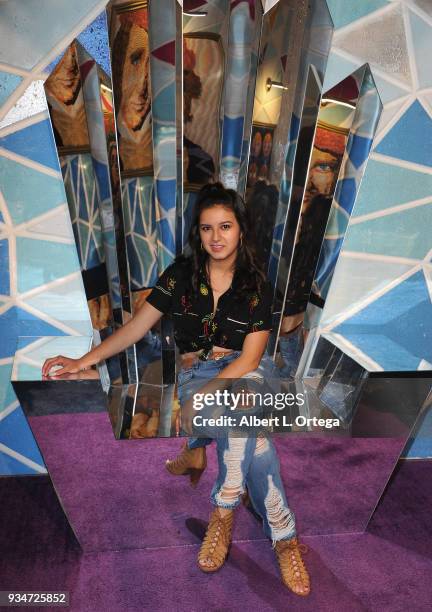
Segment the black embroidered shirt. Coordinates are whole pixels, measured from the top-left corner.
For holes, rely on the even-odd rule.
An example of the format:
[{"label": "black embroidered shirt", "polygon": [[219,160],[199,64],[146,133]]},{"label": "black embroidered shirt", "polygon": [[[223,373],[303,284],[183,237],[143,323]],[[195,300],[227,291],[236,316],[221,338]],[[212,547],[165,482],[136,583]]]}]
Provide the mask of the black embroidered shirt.
[{"label": "black embroidered shirt", "polygon": [[235,277],[230,288],[219,298],[216,311],[213,316],[214,300],[212,290],[203,271],[200,276],[199,295],[191,299],[187,294],[187,287],[192,273],[187,263],[174,263],[169,266],[159,278],[147,300],[153,306],[165,314],[171,315],[174,323],[174,337],[180,353],[184,353],[218,346],[241,351],[246,335],[253,332],[271,329],[272,290],[270,284],[266,282],[262,294],[254,293],[246,295],[242,301],[235,297]]}]

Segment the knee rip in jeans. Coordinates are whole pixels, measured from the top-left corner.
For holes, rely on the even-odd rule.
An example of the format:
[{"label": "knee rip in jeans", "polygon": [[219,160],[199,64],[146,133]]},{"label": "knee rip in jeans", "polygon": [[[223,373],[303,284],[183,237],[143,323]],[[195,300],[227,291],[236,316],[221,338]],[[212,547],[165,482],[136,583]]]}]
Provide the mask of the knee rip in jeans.
[{"label": "knee rip in jeans", "polygon": [[224,463],[226,467],[226,476],[223,484],[216,496],[216,500],[223,504],[235,504],[244,492],[243,481],[243,475],[241,469],[241,464],[244,458],[245,449],[247,438],[229,438],[229,448],[224,451]]},{"label": "knee rip in jeans", "polygon": [[272,476],[268,475],[268,485],[269,487],[267,495],[265,499],[265,505],[267,513],[268,522],[272,531],[274,540],[281,539],[289,536],[293,534],[295,530],[295,526],[294,517],[290,510],[285,504],[280,491],[274,484]]}]

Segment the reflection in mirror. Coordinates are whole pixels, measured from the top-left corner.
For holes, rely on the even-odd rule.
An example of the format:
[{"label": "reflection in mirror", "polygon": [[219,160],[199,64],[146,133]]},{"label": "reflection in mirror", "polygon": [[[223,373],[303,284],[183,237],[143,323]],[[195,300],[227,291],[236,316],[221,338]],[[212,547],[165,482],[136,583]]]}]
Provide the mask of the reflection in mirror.
[{"label": "reflection in mirror", "polygon": [[[308,172],[298,220],[295,229],[295,236],[280,328],[279,347],[281,360],[283,364],[282,371],[285,376],[295,376],[302,354],[304,358],[309,349],[303,353],[310,323],[304,325],[305,315],[310,297],[314,290],[325,243],[325,237],[335,233],[331,228],[334,214],[344,203],[344,224],[347,224],[354,202],[356,193],[350,193],[351,203],[341,196],[341,190],[347,187],[344,177],[353,147],[362,147],[362,165],[356,171],[363,173],[380,112],[380,102],[376,89],[372,90],[363,66],[323,95],[320,108],[311,157],[308,161]],[[337,230],[337,242],[340,249],[346,227],[339,224]],[[356,138],[360,125],[363,135],[366,131],[369,135],[366,146],[362,138]],[[369,91],[368,99],[362,98],[362,88]],[[371,113],[371,97],[374,111]]]},{"label": "reflection in mirror", "polygon": [[[309,152],[319,101],[319,95],[333,31],[332,21],[325,1],[317,0],[309,3],[281,0],[264,15],[260,45],[248,162],[243,181],[239,185],[245,189],[246,197],[256,223],[257,243],[260,247],[259,255],[273,285],[277,284],[281,249],[293,182],[294,158],[300,125],[309,121],[312,131],[302,144],[304,159],[308,159]],[[278,311],[280,311],[285,287],[280,292]],[[270,342],[269,352],[275,343],[274,337]],[[310,109],[304,108],[306,96]],[[294,205],[290,216],[295,217]],[[311,115],[307,119],[306,112]]]},{"label": "reflection in mirror", "polygon": [[310,375],[305,381],[314,381],[317,396],[325,408],[323,414],[331,415],[338,418],[345,425],[350,427],[355,414],[356,405],[361,393],[364,382],[368,375],[367,371],[358,363],[328,341],[323,340],[319,350],[315,353]]},{"label": "reflection in mirror", "polygon": [[177,398],[175,394],[175,385],[156,386],[143,384],[139,384],[137,389],[136,400],[129,433],[125,429],[123,437],[131,439],[162,437],[175,437],[180,435],[180,406]]},{"label": "reflection in mirror", "polygon": [[228,0],[216,0],[205,15],[191,16],[194,8],[193,2],[183,2],[182,44],[183,85],[182,98],[183,134],[183,184],[182,237],[176,241],[182,251],[186,243],[192,219],[196,193],[201,186],[218,178],[220,167],[222,97],[228,40],[229,4]]},{"label": "reflection in mirror", "polygon": [[[333,287],[332,282],[334,273],[339,257],[349,221],[365,169],[382,109],[382,104],[374,81],[369,66],[365,65],[352,74],[358,84],[359,93],[351,128],[329,217],[313,280],[312,289],[307,307],[304,326],[311,338],[303,355],[299,368],[299,374],[308,375],[308,367],[321,333],[321,329],[335,314],[331,304],[337,296],[338,287]],[[345,343],[339,345],[339,340],[329,331],[328,339],[361,364],[362,359],[359,354]]]},{"label": "reflection in mirror", "polygon": [[[131,312],[135,313],[144,302],[158,276],[157,206],[155,201],[154,184],[153,131],[150,74],[149,8],[147,0],[136,2],[112,2],[110,6],[110,39],[118,149],[121,183],[120,205],[123,212],[125,226],[124,230],[127,249],[122,250],[127,257],[125,267],[129,272],[132,299]],[[151,381],[158,385],[162,378],[160,324],[151,330],[136,344],[138,380]]]},{"label": "reflection in mirror", "polygon": [[214,180],[220,161],[220,112],[224,73],[224,52],[219,34],[211,33],[202,34],[196,33],[188,33],[183,35],[183,106],[184,136],[183,141],[184,187],[185,191],[196,191],[203,185]]},{"label": "reflection in mirror", "polygon": [[108,412],[115,439],[126,439],[130,437],[132,421],[136,395],[137,385],[111,385],[108,394]]},{"label": "reflection in mirror", "polygon": [[112,6],[110,29],[114,91],[120,164],[122,177],[132,176],[153,175],[153,159],[151,113],[150,68],[150,59],[148,15],[147,1],[116,4]]},{"label": "reflection in mirror", "polygon": [[[258,2],[257,13],[257,19],[250,57],[250,65],[248,81],[248,86],[246,90],[246,103],[244,112],[243,137],[238,168],[238,176],[236,188],[240,194],[244,197],[246,188],[248,164],[249,153],[254,105],[254,95],[256,87],[256,79],[258,71],[259,52],[264,20],[261,2]],[[231,185],[227,183],[223,174],[221,174],[221,179],[224,184]]]},{"label": "reflection in mirror", "polygon": [[[314,105],[308,107],[306,98],[298,139],[297,152],[294,164],[293,185],[282,251],[286,253],[288,261],[285,267],[280,266],[285,261],[282,257],[279,263],[278,282],[279,295],[285,291],[284,306],[280,324],[279,345],[284,364],[282,372],[285,377],[293,375],[298,364],[303,343],[302,332],[302,324],[312,284],[313,277],[325,230],[350,127],[352,122],[354,107],[351,100],[356,100],[358,93],[357,85],[353,77],[348,77],[336,88],[334,94],[339,98],[332,97],[327,93],[321,102],[318,115],[314,114]],[[291,359],[290,352],[295,353]]]},{"label": "reflection in mirror", "polygon": [[298,136],[291,191],[290,201],[285,222],[285,226],[283,234],[276,280],[276,287],[274,301],[274,326],[270,346],[274,346],[286,292],[287,283],[292,267],[293,247],[303,201],[307,182],[307,177],[310,153],[313,142],[321,95],[321,86],[316,69],[312,65],[309,70],[301,119]]},{"label": "reflection in mirror", "polygon": [[[298,39],[304,25],[304,15],[299,14],[297,3],[290,3],[284,0],[273,7],[263,16],[256,66],[256,79],[250,81],[250,91],[254,91],[253,106],[250,102],[246,115],[247,121],[244,133],[244,143],[238,187],[239,193],[245,197],[255,228],[258,258],[264,271],[268,269],[278,206],[281,172],[275,164],[288,139],[288,128],[279,125],[281,110],[291,104],[292,96],[288,88],[289,81],[296,68],[297,57],[293,48],[293,38]],[[281,87],[269,87],[271,81],[280,83]],[[298,27],[294,29],[295,20]]]},{"label": "reflection in mirror", "polygon": [[[274,161],[281,178],[279,189],[279,200],[269,267],[269,279],[275,287],[277,280],[277,274],[290,200],[293,181],[294,165],[298,143],[299,128],[301,124],[306,90],[312,66],[316,73],[319,83],[323,82],[329,52],[333,33],[333,25],[327,4],[324,0],[312,0],[307,3],[300,2],[296,4],[290,3],[290,7],[296,7],[292,29],[290,33],[291,45],[286,63],[289,67],[285,84],[288,88],[281,111],[277,130],[285,136],[282,140],[283,145]],[[274,335],[270,344],[270,348],[273,353]],[[306,158],[310,153],[304,150],[303,154]]]},{"label": "reflection in mirror", "polygon": [[[278,190],[281,178],[278,159],[286,144],[288,133],[284,127],[278,130],[281,108],[287,106],[290,95],[287,86],[290,72],[295,72],[297,58],[292,56],[292,36],[294,32],[294,24],[297,20],[298,32],[304,27],[298,8],[287,0],[282,0],[263,16],[259,49],[251,123],[246,132],[249,137],[248,157],[242,160],[242,164],[247,167],[239,184],[239,192],[249,200],[254,194],[255,184],[259,192],[260,183],[273,184]],[[280,83],[282,87],[268,87],[269,80]]]},{"label": "reflection in mirror", "polygon": [[[122,212],[119,203],[119,183],[118,178],[110,79],[77,41],[73,41],[61,58],[45,84],[45,89],[61,165],[80,263],[93,326],[103,338],[110,334],[115,327],[122,324],[125,316],[130,310],[129,285],[125,261],[118,263],[118,254],[125,260],[124,241],[122,249]],[[113,380],[129,380],[135,369],[133,349],[130,349],[130,359],[125,352],[110,360],[110,374]]]},{"label": "reflection in mirror", "polygon": [[237,189],[243,196],[251,126],[257,70],[257,62],[263,18],[263,6],[261,0],[254,0],[249,2],[231,3],[230,12],[227,61],[226,66],[226,76],[224,86],[221,164],[219,178],[223,185],[228,188]]}]

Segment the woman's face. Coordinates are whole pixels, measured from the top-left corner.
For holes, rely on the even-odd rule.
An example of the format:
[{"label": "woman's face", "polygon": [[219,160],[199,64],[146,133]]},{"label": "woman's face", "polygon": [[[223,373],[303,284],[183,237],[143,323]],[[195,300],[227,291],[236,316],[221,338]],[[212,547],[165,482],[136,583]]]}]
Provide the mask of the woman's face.
[{"label": "woman's face", "polygon": [[47,79],[46,84],[49,93],[58,100],[66,105],[74,104],[80,89],[81,84],[76,49],[75,44],[71,44],[68,48],[61,60],[54,70],[51,76]]},{"label": "woman's face", "polygon": [[204,249],[212,259],[223,260],[229,257],[236,252],[240,241],[241,229],[233,211],[220,204],[207,209],[203,210],[200,216],[199,228],[201,241]]},{"label": "woman's face", "polygon": [[131,26],[122,77],[122,95],[121,108],[124,120],[127,126],[132,130],[136,131],[140,129],[150,109],[149,70],[149,46],[148,35],[145,29],[135,24]]},{"label": "woman's face", "polygon": [[263,156],[267,158],[270,154],[272,149],[272,136],[268,131],[265,135],[263,142]]},{"label": "woman's face", "polygon": [[340,158],[327,152],[322,151],[314,146],[312,155],[304,201],[308,205],[311,199],[316,195],[332,196],[333,194],[338,171],[340,166]]},{"label": "woman's face", "polygon": [[252,148],[253,156],[257,158],[260,154],[262,145],[262,136],[260,132],[256,132],[253,141]]}]

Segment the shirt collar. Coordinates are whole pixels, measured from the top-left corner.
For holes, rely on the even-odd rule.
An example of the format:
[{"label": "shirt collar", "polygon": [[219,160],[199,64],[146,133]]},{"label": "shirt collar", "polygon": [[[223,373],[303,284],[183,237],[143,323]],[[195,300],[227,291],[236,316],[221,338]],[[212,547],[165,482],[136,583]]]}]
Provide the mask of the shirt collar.
[{"label": "shirt collar", "polygon": [[[205,264],[203,264],[200,269],[200,282],[204,283],[208,288],[210,288],[205,268]],[[238,284],[238,277],[237,273],[234,273],[231,285],[229,289],[231,290],[235,289]]]}]

